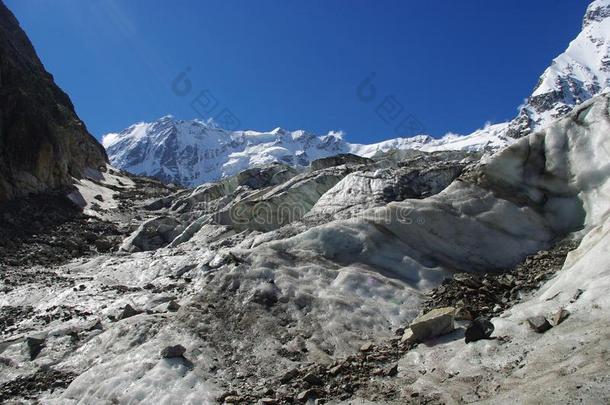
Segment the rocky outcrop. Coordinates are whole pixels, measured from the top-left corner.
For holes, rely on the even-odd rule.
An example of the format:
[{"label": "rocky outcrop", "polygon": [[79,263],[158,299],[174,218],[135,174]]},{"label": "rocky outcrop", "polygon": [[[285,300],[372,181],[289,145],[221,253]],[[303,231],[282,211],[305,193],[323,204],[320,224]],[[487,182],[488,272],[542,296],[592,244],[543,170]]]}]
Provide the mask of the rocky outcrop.
[{"label": "rocky outcrop", "polygon": [[0,201],[27,194],[60,187],[70,184],[72,177],[80,178],[86,168],[96,169],[104,165],[107,159],[104,149],[88,132],[84,124],[77,116],[69,97],[55,84],[52,76],[46,71],[29,40],[16,19],[4,4],[0,2]]}]

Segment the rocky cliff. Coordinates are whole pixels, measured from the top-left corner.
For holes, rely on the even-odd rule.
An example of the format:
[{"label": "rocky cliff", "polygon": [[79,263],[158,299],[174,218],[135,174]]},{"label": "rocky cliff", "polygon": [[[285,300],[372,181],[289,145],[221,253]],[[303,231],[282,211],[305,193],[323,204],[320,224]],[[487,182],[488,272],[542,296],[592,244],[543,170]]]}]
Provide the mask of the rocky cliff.
[{"label": "rocky cliff", "polygon": [[105,163],[107,159],[104,149],[88,132],[83,122],[79,119],[69,98],[54,82],[52,75],[46,71],[29,40],[11,11],[0,1],[0,201],[34,192],[38,192],[63,186],[71,182],[72,177],[80,177],[86,168],[97,168]]}]

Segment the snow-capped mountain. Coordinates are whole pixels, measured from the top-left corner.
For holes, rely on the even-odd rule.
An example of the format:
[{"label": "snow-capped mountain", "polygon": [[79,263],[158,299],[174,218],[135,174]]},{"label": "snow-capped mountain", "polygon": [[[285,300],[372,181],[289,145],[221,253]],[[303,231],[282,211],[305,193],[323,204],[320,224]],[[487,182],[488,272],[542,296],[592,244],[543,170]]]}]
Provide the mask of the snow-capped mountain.
[{"label": "snow-capped mountain", "polygon": [[227,131],[199,120],[185,121],[166,116],[152,123],[138,123],[121,132],[106,135],[102,141],[114,166],[136,174],[155,177],[163,181],[176,183],[187,186],[194,186],[236,174],[248,168],[279,162],[297,166],[308,166],[311,161],[343,153],[351,153],[366,157],[392,149],[414,149],[426,151],[451,150],[455,149],[468,150],[497,149],[513,141],[501,134],[506,125],[490,126],[465,137],[451,134],[439,139],[424,135],[407,138],[397,138],[370,145],[354,144],[345,141],[340,133],[330,133],[324,136],[317,136],[305,131],[287,131],[279,127],[269,132],[243,131]]},{"label": "snow-capped mountain", "polygon": [[571,42],[565,52],[555,58],[540,78],[538,83],[532,94],[520,108],[519,114],[509,125],[508,134],[513,137],[519,137],[541,129],[556,119],[565,115],[577,105],[610,87],[610,0],[597,0],[590,3],[584,16],[582,29],[578,36]]},{"label": "snow-capped mountain", "polygon": [[370,145],[352,144],[343,139],[341,134],[332,132],[324,136],[317,136],[305,131],[288,131],[278,128],[269,132],[243,131],[227,131],[199,120],[183,121],[167,116],[151,123],[136,124],[119,133],[106,134],[102,141],[114,166],[136,174],[152,176],[164,181],[193,186],[236,174],[247,168],[278,162],[287,163],[294,166],[307,166],[313,160],[342,153],[351,153],[369,158],[380,151],[395,149],[415,149],[425,151],[454,150],[498,150],[512,143],[514,139],[542,129],[555,120],[565,115],[577,105],[610,87],[610,0],[595,0],[589,6],[585,14],[582,31],[569,45],[566,51],[557,57],[542,75],[536,88],[521,108],[516,118],[509,122],[491,125],[465,136],[449,134],[439,140],[426,135],[393,139]]}]

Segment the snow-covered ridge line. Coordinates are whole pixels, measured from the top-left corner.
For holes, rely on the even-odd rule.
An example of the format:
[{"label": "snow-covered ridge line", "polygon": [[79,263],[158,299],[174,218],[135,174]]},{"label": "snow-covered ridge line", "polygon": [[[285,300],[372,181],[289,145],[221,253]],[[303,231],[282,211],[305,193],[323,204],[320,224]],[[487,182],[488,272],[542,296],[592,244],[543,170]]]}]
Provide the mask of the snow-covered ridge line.
[{"label": "snow-covered ridge line", "polygon": [[276,162],[285,163],[297,167],[306,167],[314,160],[342,153],[351,153],[365,157],[371,157],[378,153],[394,149],[414,149],[428,152],[446,150],[497,150],[512,143],[512,139],[501,135],[507,124],[490,125],[468,136],[449,134],[439,140],[426,135],[403,138],[397,138],[369,145],[348,143],[341,133],[333,132],[323,136],[317,136],[302,130],[290,131],[279,128],[266,132],[248,131],[227,131],[200,120],[183,121],[166,116],[152,123],[138,123],[119,133],[106,134],[101,142],[108,151],[112,165],[136,174],[155,177],[167,182],[173,182],[188,186],[194,186],[234,175],[248,168],[265,165]]},{"label": "snow-covered ridge line", "polygon": [[532,94],[520,108],[519,115],[510,123],[509,134],[515,137],[520,137],[541,130],[553,121],[565,115],[575,107],[610,87],[610,0],[596,0],[591,2],[587,8],[583,21],[582,30],[574,40],[570,43],[565,51],[554,59],[539,79],[538,83]]},{"label": "snow-covered ridge line", "polygon": [[498,150],[511,144],[513,140],[544,129],[578,105],[610,88],[610,0],[597,0],[590,3],[585,15],[581,32],[544,72],[532,94],[521,107],[518,116],[508,123],[490,125],[467,136],[447,135],[439,140],[423,134],[408,138],[397,138],[369,145],[353,144],[346,141],[340,133],[332,132],[324,136],[317,136],[305,131],[288,131],[278,128],[268,132],[246,131],[226,131],[202,120],[182,121],[166,116],[152,123],[138,123],[119,133],[108,134],[102,139],[112,165],[136,174],[152,176],[164,181],[193,186],[234,175],[248,168],[277,162],[304,167],[314,160],[342,153],[351,153],[366,157],[393,149],[412,149],[430,152],[446,150]]}]

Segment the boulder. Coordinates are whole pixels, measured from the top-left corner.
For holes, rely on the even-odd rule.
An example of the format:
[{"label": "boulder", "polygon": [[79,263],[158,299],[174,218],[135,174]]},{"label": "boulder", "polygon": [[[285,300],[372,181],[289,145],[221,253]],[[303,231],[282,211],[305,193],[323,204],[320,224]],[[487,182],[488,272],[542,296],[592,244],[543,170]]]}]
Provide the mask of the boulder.
[{"label": "boulder", "polygon": [[34,360],[36,358],[43,348],[45,344],[45,339],[40,337],[26,337],[25,341],[27,345],[30,357],[30,360]]},{"label": "boulder", "polygon": [[468,343],[477,341],[483,339],[488,339],[494,331],[494,326],[487,318],[483,317],[478,317],[469,325],[465,332],[465,342]]},{"label": "boulder", "polygon": [[528,322],[531,328],[538,333],[543,333],[552,328],[552,326],[544,316],[538,315],[539,316],[534,316],[527,319]]},{"label": "boulder", "polygon": [[175,300],[173,300],[169,302],[167,306],[167,310],[171,312],[175,312],[179,310],[180,306]]},{"label": "boulder", "polygon": [[121,314],[118,318],[118,320],[122,320],[139,314],[143,312],[142,311],[134,309],[130,304],[126,304]]},{"label": "boulder", "polygon": [[318,397],[318,390],[316,389],[309,389],[299,393],[296,398],[300,401],[305,402],[314,399]]},{"label": "boulder", "polygon": [[410,324],[410,328],[413,333],[414,338],[421,341],[437,336],[446,334],[454,330],[454,318],[455,308],[451,307],[446,307],[442,308],[436,308],[417,318]]},{"label": "boulder", "polygon": [[560,308],[553,316],[553,325],[556,326],[563,322],[563,321],[569,317],[570,313],[569,311],[564,309],[565,308]]},{"label": "boulder", "polygon": [[388,377],[393,377],[397,375],[398,373],[398,364],[395,364],[387,368],[383,371],[383,374]]},{"label": "boulder", "polygon": [[373,346],[371,342],[366,342],[360,347],[360,351],[363,352],[367,352],[371,350]]},{"label": "boulder", "polygon": [[323,380],[316,374],[312,373],[308,373],[303,377],[303,381],[304,381],[312,385],[323,385]]},{"label": "boulder", "polygon": [[148,251],[155,250],[166,246],[179,234],[181,229],[180,222],[172,217],[165,216],[161,216],[149,220],[141,224],[123,243],[120,249],[123,251],[131,252]]},{"label": "boulder", "polygon": [[413,332],[411,329],[412,328],[407,328],[404,332],[401,338],[401,343],[412,343],[416,342]]},{"label": "boulder", "polygon": [[169,346],[165,347],[160,353],[162,358],[180,358],[184,357],[184,353],[186,352],[186,348],[184,346],[177,344],[179,345]]}]

